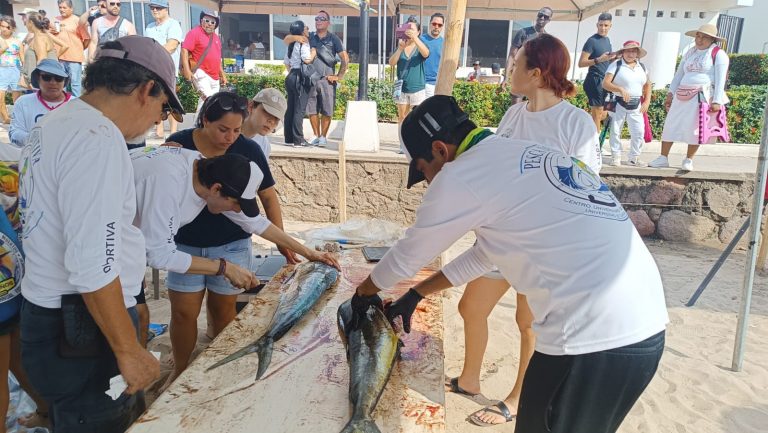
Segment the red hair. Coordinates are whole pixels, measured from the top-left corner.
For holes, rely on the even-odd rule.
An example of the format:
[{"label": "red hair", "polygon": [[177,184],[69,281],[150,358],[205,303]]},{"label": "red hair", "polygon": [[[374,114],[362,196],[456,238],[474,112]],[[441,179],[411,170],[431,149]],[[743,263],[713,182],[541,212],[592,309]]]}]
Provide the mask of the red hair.
[{"label": "red hair", "polygon": [[567,75],[570,68],[570,55],[568,49],[560,39],[548,34],[544,34],[527,41],[523,46],[527,60],[527,68],[530,70],[535,68],[539,68],[541,72],[542,88],[550,89],[559,97],[563,98],[572,96],[576,94],[576,88],[574,84],[568,80]]}]

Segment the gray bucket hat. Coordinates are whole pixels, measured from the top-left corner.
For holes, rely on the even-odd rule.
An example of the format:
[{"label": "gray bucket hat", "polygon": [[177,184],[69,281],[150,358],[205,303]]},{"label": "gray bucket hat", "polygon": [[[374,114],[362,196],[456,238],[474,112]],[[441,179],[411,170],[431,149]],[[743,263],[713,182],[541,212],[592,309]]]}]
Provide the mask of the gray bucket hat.
[{"label": "gray bucket hat", "polygon": [[31,74],[30,79],[33,88],[39,88],[39,76],[41,72],[48,73],[55,76],[61,77],[65,79],[65,88],[66,86],[66,80],[68,79],[68,75],[63,65],[57,61],[52,59],[44,59],[43,58]]},{"label": "gray bucket hat", "polygon": [[100,49],[96,54],[96,59],[105,57],[126,60],[137,64],[156,74],[160,79],[167,95],[170,107],[184,115],[184,109],[176,93],[176,70],[174,62],[167,50],[152,38],[135,35],[121,37],[114,41],[121,44],[124,49]]}]

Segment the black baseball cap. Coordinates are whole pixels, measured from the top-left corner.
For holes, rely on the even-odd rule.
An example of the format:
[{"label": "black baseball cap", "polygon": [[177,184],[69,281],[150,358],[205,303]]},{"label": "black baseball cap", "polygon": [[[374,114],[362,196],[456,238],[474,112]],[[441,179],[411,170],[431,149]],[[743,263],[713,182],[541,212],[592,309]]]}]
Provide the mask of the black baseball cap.
[{"label": "black baseball cap", "polygon": [[264,177],[263,173],[257,165],[240,154],[225,154],[211,159],[207,170],[209,182],[222,184],[222,195],[237,199],[243,213],[250,218],[259,215],[259,208],[256,199],[257,191]]},{"label": "black baseball cap", "polygon": [[403,142],[409,154],[412,158],[409,167],[407,189],[415,184],[425,180],[425,176],[417,167],[417,158],[432,159],[432,141],[441,140],[457,127],[469,119],[468,115],[462,111],[454,97],[445,95],[436,95],[427,99],[414,109],[403,121],[401,131]]}]

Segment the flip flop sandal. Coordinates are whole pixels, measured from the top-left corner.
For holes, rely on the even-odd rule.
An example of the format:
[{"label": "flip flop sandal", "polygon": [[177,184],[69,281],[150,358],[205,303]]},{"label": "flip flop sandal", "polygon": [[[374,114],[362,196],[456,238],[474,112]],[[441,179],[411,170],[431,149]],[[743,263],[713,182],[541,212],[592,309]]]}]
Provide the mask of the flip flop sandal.
[{"label": "flip flop sandal", "polygon": [[450,379],[448,384],[450,388],[450,392],[451,392],[472,397],[479,395],[479,393],[471,393],[465,390],[459,386],[458,381],[459,377],[455,377]]},{"label": "flip flop sandal", "polygon": [[[488,412],[494,414],[501,415],[506,420],[502,423],[490,423],[483,421],[475,414],[470,415],[469,420],[474,424],[481,427],[487,427],[494,426],[506,423],[513,421],[516,417],[516,415],[512,415],[505,403],[503,401],[499,401],[499,402],[492,406],[487,406],[480,411],[484,412]],[[493,409],[495,408],[499,410]]]}]

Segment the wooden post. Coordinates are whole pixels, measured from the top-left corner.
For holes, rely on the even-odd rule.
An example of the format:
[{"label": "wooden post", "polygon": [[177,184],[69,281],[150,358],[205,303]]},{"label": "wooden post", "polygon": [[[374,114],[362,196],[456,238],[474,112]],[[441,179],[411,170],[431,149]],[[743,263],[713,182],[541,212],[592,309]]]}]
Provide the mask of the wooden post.
[{"label": "wooden post", "polygon": [[766,256],[768,252],[768,220],[763,227],[759,241],[760,244],[756,268],[761,271],[765,269],[766,260]]},{"label": "wooden post", "polygon": [[465,19],[467,0],[449,0],[447,11],[447,22],[443,52],[439,69],[435,93],[441,95],[452,95],[452,91],[459,59],[459,53],[461,46]]},{"label": "wooden post", "polygon": [[347,193],[346,164],[345,145],[345,141],[342,139],[339,144],[338,154],[339,152],[339,168],[338,172],[339,180],[339,199],[338,203],[339,211],[339,222],[342,223],[346,222],[347,218]]}]

